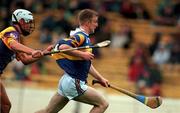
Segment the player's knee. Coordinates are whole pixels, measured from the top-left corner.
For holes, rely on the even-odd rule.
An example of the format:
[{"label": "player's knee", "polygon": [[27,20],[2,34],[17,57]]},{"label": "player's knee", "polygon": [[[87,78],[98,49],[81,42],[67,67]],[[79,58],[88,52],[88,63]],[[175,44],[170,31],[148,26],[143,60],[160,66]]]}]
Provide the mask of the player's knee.
[{"label": "player's knee", "polygon": [[107,101],[103,101],[103,103],[99,106],[103,109],[106,110],[108,108],[109,104]]},{"label": "player's knee", "polygon": [[6,104],[10,109],[12,105],[9,99],[8,99],[6,103]]},{"label": "player's knee", "polygon": [[2,112],[3,110],[3,113],[9,113],[11,108],[11,103],[10,102],[5,104],[4,103],[1,107]]},{"label": "player's knee", "polygon": [[9,101],[6,105],[8,110],[10,111],[10,110],[12,106],[11,102]]}]

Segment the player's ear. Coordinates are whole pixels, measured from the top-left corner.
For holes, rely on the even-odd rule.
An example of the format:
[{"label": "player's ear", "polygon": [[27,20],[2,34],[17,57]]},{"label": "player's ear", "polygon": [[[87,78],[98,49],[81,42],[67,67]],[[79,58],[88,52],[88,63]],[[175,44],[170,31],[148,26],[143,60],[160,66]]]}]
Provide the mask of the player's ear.
[{"label": "player's ear", "polygon": [[88,21],[84,23],[86,24],[84,25],[89,26],[91,23],[91,21]]},{"label": "player's ear", "polygon": [[91,20],[86,21],[89,23],[87,24],[91,24]]}]

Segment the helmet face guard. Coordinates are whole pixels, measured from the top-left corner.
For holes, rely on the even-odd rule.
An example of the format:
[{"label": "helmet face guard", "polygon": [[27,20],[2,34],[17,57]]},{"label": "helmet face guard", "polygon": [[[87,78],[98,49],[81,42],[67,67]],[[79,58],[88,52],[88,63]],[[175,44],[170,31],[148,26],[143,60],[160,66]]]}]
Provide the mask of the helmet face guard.
[{"label": "helmet face guard", "polygon": [[21,25],[22,29],[23,29],[22,32],[23,35],[26,36],[30,34],[34,31],[35,27],[35,22],[32,20],[28,21],[30,22],[23,24],[25,25]]},{"label": "helmet face guard", "polygon": [[35,23],[33,19],[32,13],[26,10],[20,9],[16,10],[12,15],[12,19],[13,23],[14,23],[18,24],[22,33],[22,35],[26,36],[30,34],[34,31],[35,27]]}]

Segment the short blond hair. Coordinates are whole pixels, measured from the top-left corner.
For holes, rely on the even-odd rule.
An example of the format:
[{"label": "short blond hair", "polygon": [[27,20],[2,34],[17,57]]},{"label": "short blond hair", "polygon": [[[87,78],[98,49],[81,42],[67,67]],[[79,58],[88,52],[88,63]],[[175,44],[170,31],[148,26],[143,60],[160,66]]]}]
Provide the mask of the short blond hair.
[{"label": "short blond hair", "polygon": [[91,20],[94,16],[98,16],[98,13],[95,11],[91,9],[83,9],[85,10],[81,10],[78,15],[78,21],[80,25],[81,25],[86,22],[88,21],[92,21]]}]

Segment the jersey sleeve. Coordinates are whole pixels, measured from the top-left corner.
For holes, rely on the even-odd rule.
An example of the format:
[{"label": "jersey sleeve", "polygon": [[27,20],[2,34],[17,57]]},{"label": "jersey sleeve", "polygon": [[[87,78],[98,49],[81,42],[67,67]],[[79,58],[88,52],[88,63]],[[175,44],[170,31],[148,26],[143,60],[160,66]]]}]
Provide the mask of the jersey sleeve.
[{"label": "jersey sleeve", "polygon": [[2,39],[6,46],[11,49],[10,44],[12,41],[17,41],[18,39],[18,37],[17,32],[7,32],[4,36],[4,38]]},{"label": "jersey sleeve", "polygon": [[72,44],[77,47],[77,46],[81,46],[84,42],[85,40],[85,36],[81,34],[78,34],[76,35],[71,38],[72,40]]},{"label": "jersey sleeve", "polygon": [[66,39],[63,40],[65,41],[67,45],[74,47],[78,47],[82,45],[84,43],[85,39],[84,35],[80,34],[79,34],[72,36]]}]

